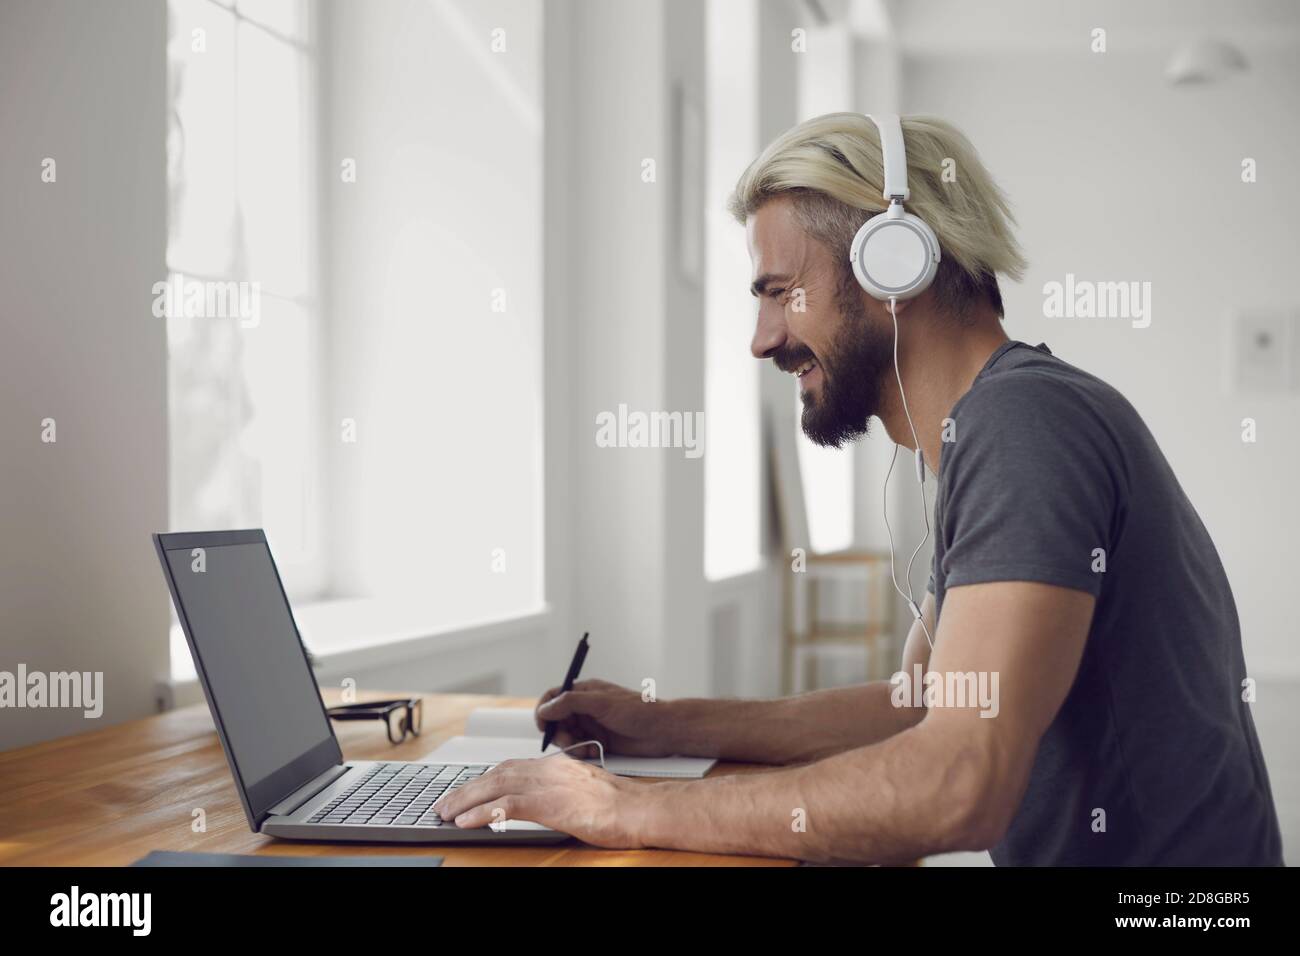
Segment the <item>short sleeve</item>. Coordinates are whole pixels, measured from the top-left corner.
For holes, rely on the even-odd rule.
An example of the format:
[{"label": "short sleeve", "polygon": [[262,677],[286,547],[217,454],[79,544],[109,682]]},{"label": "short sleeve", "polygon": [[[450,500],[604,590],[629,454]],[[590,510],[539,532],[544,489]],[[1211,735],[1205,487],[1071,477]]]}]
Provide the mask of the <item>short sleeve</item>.
[{"label": "short sleeve", "polygon": [[1111,553],[1118,503],[1124,500],[1121,450],[1093,406],[1078,402],[1068,384],[1030,372],[1010,372],[975,386],[957,406],[953,439],[944,452],[939,494],[943,514],[941,559],[945,588],[997,581],[1027,581],[1058,585],[1098,595],[1104,575],[1098,557]]}]

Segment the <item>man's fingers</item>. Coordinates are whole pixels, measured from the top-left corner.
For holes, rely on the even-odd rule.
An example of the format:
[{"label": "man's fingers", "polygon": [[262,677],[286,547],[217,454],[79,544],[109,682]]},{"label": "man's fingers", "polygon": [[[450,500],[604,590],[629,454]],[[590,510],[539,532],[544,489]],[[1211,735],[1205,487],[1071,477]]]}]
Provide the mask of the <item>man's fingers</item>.
[{"label": "man's fingers", "polygon": [[588,679],[575,682],[573,690],[566,692],[562,686],[550,688],[540,697],[534,712],[535,722],[539,730],[545,730],[546,723],[564,717],[563,712],[559,717],[553,716],[549,710],[545,710],[552,701],[566,694],[602,692],[606,693],[621,690],[618,686],[599,679]]},{"label": "man's fingers", "polygon": [[577,714],[583,714],[599,717],[604,711],[608,699],[602,691],[575,690],[563,693],[539,706],[537,714],[542,721],[554,721],[561,720]]},{"label": "man's fingers", "polygon": [[470,808],[485,803],[510,792],[515,789],[514,782],[517,775],[517,766],[526,761],[506,761],[474,780],[442,796],[433,804],[432,809],[445,820],[453,819]]},{"label": "man's fingers", "polygon": [[574,684],[573,689],[577,691],[608,691],[620,689],[619,686],[604,680],[592,678],[576,681]]},{"label": "man's fingers", "polygon": [[524,820],[548,825],[548,819],[553,819],[543,795],[548,779],[564,778],[563,770],[571,761],[554,757],[506,761],[473,783],[463,786],[434,804],[434,808],[443,819],[463,828],[472,828],[501,823],[507,820]]},{"label": "man's fingers", "polygon": [[[599,741],[602,747],[608,750],[608,733],[598,721],[585,715],[579,715],[573,718],[577,725],[574,731],[577,735],[576,739],[582,741]],[[571,752],[571,756],[579,756],[583,758],[597,758],[601,753],[601,749],[592,744]]]},{"label": "man's fingers", "polygon": [[473,806],[451,819],[458,828],[467,829],[502,823],[508,820],[533,820],[534,813],[530,810],[534,802],[521,794],[507,794],[478,805]]},{"label": "man's fingers", "polygon": [[584,743],[593,739],[593,735],[587,734],[580,734],[576,736],[566,733],[563,742],[557,737],[556,744],[568,757],[576,759],[584,759],[597,756],[598,748],[594,745]]},{"label": "man's fingers", "polygon": [[[599,750],[594,746],[575,747],[596,739],[603,745],[607,745],[607,733],[597,720],[583,715],[574,715],[557,724],[553,745],[560,750],[565,751],[568,755],[579,759],[596,756]],[[570,746],[576,749],[569,750]]]},{"label": "man's fingers", "polygon": [[546,720],[540,716],[541,709],[550,701],[563,692],[563,687],[555,687],[546,691],[539,699],[534,711],[535,722],[539,730],[545,731]]},{"label": "man's fingers", "polygon": [[[574,721],[570,720],[558,725],[553,741],[553,746],[561,750],[569,747],[579,742],[590,738],[582,733]],[[570,754],[578,752],[573,750]]]}]

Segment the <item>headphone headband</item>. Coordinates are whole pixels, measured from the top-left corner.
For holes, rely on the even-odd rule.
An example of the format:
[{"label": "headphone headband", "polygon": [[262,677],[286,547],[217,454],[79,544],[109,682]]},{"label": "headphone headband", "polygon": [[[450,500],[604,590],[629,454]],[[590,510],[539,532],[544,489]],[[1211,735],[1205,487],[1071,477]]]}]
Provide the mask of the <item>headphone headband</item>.
[{"label": "headphone headband", "polygon": [[883,162],[884,184],[883,197],[887,202],[896,198],[903,202],[911,198],[907,180],[907,162],[900,115],[892,113],[880,114],[863,114],[876,125],[879,133]]},{"label": "headphone headband", "polygon": [[921,219],[905,211],[903,203],[911,198],[907,180],[907,164],[901,120],[897,114],[883,113],[875,115],[865,114],[878,128],[882,155],[884,189],[882,194],[889,206],[884,212],[871,214],[859,229],[850,246],[849,257],[858,283],[872,297],[884,301],[904,300],[921,294],[933,282],[941,257],[939,242],[932,229]]}]

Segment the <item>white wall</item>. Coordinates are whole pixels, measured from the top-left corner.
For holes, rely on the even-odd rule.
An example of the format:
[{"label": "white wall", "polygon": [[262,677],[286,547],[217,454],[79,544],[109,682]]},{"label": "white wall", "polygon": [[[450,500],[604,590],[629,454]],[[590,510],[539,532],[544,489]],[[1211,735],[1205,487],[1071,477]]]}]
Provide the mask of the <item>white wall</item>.
[{"label": "white wall", "polygon": [[[580,631],[592,631],[592,649],[585,672],[635,686],[652,677],[664,697],[705,692],[709,679],[703,566],[703,463],[678,449],[602,448],[595,445],[596,416],[625,404],[632,410],[693,412],[703,410],[703,290],[677,275],[674,224],[677,166],[672,103],[679,89],[703,105],[702,7],[686,2],[609,3],[589,2],[547,4],[547,37],[561,37],[560,52],[547,63],[547,322],[548,480],[557,496],[548,505],[548,594],[569,600],[558,616],[546,683],[557,683]],[[642,161],[656,160],[656,181],[642,182]]]},{"label": "white wall", "polygon": [[[694,277],[684,266],[680,251],[683,246],[705,253],[704,215],[688,218],[682,214],[682,195],[702,203],[706,191],[707,153],[704,125],[708,123],[706,81],[704,64],[705,9],[697,0],[664,0],[662,22],[668,114],[660,116],[663,155],[669,158],[669,178],[660,201],[668,203],[667,230],[658,238],[664,259],[664,364],[656,371],[661,379],[663,409],[689,414],[705,410],[704,360],[705,352],[705,264],[701,259]],[[659,668],[660,694],[675,696],[706,693],[712,690],[710,635],[704,565],[704,459],[687,457],[682,450],[672,449],[663,456],[665,495],[660,519],[665,525],[665,538],[658,556],[663,568],[664,584],[659,596],[663,649]],[[697,152],[688,157],[690,135],[684,128],[692,121],[681,114],[694,108],[700,124],[694,135]],[[705,456],[709,453],[707,421],[703,434]]]},{"label": "white wall", "polygon": [[[1300,674],[1300,658],[1287,596],[1294,587],[1295,543],[1300,533],[1300,504],[1295,491],[1300,459],[1295,423],[1300,397],[1248,397],[1226,389],[1229,318],[1236,309],[1252,306],[1300,306],[1293,279],[1300,238],[1300,184],[1293,171],[1300,148],[1300,118],[1293,105],[1300,82],[1300,48],[1276,50],[1249,51],[1252,70],[1221,85],[1177,89],[1164,83],[1159,51],[1058,54],[915,55],[907,59],[903,86],[905,111],[940,114],[964,129],[1013,201],[1031,268],[1023,285],[1004,284],[1008,333],[1031,343],[1045,341],[1064,359],[1100,376],[1121,390],[1144,416],[1217,544],[1235,593],[1248,665],[1256,676]],[[1043,284],[1071,272],[1080,278],[1151,281],[1154,318],[1145,330],[1117,320],[1044,319]],[[1240,161],[1248,155],[1258,160],[1259,182],[1248,186],[1240,181]],[[1249,415],[1258,421],[1258,443],[1243,444],[1240,421]]]},{"label": "white wall", "polygon": [[[154,711],[154,683],[167,669],[168,597],[149,536],[167,525],[165,326],[151,314],[152,284],[165,278],[165,6],[159,2],[101,3],[90,0],[7,0],[0,8],[0,257],[0,439],[4,462],[0,519],[0,670],[103,671],[104,717],[88,722],[79,710],[0,710],[0,748],[85,731]],[[57,442],[42,444],[41,421],[55,418]],[[42,160],[55,159],[56,182],[41,182]]]}]

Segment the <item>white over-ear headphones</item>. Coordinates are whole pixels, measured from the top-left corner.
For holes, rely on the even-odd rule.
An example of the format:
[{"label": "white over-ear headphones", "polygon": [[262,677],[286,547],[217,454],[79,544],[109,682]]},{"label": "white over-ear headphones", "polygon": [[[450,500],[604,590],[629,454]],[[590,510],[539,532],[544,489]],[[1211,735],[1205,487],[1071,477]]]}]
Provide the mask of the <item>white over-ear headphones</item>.
[{"label": "white over-ear headphones", "polygon": [[920,218],[904,211],[902,203],[911,197],[907,182],[907,164],[901,121],[897,114],[866,115],[878,128],[882,154],[884,183],[883,198],[889,202],[887,210],[870,218],[860,227],[851,244],[849,255],[855,277],[863,289],[876,300],[888,301],[894,332],[893,358],[903,410],[914,441],[916,474],[921,493],[921,505],[925,534],[909,561],[905,575],[906,591],[899,584],[895,574],[893,537],[888,518],[887,489],[898,451],[897,443],[884,483],[884,519],[890,546],[890,571],[895,589],[905,601],[916,622],[920,624],[932,650],[935,640],[912,593],[911,572],[917,556],[929,538],[931,531],[925,495],[925,467],[920,444],[908,407],[898,360],[898,321],[895,307],[897,300],[912,298],[922,293],[934,280],[941,258],[939,243],[933,230]]},{"label": "white over-ear headphones", "polygon": [[883,161],[884,187],[882,197],[890,203],[887,210],[868,219],[857,232],[851,244],[849,255],[857,281],[868,294],[879,300],[912,298],[923,292],[933,281],[941,258],[939,243],[932,229],[920,218],[904,211],[902,203],[911,197],[907,182],[907,163],[901,120],[897,114],[866,115],[878,128]]}]

